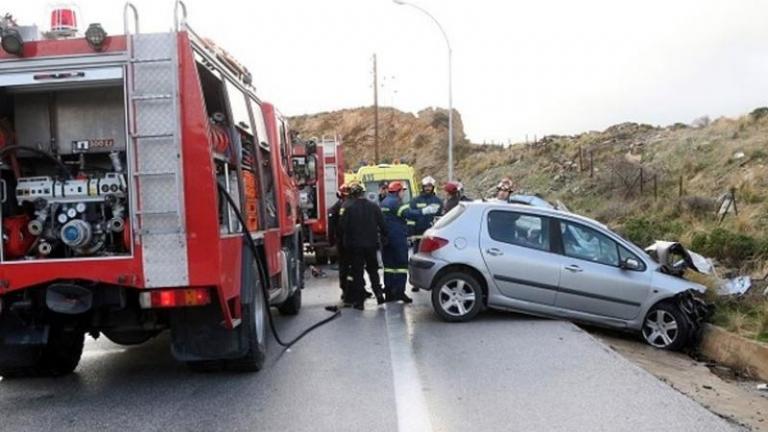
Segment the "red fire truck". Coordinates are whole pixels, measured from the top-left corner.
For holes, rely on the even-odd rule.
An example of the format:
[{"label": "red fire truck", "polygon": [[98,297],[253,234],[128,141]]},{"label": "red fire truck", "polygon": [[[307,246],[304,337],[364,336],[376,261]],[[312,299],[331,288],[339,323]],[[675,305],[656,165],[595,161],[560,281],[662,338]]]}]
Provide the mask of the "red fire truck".
[{"label": "red fire truck", "polygon": [[341,140],[338,136],[331,137],[325,136],[320,139],[312,139],[294,146],[294,153],[297,158],[296,165],[300,166],[308,156],[310,163],[307,173],[304,177],[310,180],[300,184],[300,204],[304,218],[304,235],[306,250],[315,253],[315,260],[317,264],[326,264],[335,257],[336,253],[331,243],[328,212],[338,199],[336,193],[344,182],[344,163]]},{"label": "red fire truck", "polygon": [[[18,26],[8,15],[2,22],[0,62],[0,213],[4,239],[0,244],[0,376],[59,375],[74,371],[82,353],[85,334],[105,336],[117,344],[139,344],[169,329],[174,357],[195,367],[222,365],[234,370],[258,371],[264,362],[269,306],[276,306],[282,314],[298,314],[303,282],[301,217],[287,120],[273,106],[257,98],[248,70],[222,49],[198,35],[186,24],[186,6],[177,0],[175,30],[165,33],[140,33],[137,9],[126,3],[124,35],[108,36],[100,25],[90,25],[82,38],[73,33],[65,37],[41,39],[34,28]],[[53,22],[65,28],[76,14],[55,10]]]}]

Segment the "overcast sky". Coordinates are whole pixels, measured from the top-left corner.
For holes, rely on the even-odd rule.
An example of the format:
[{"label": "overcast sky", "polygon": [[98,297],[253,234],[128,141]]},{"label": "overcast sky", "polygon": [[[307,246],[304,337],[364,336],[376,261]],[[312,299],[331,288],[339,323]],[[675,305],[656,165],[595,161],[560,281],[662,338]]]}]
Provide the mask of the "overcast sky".
[{"label": "overcast sky", "polygon": [[[454,107],[461,112],[468,136],[474,141],[522,141],[528,136],[602,129],[618,122],[633,121],[664,125],[701,116],[738,116],[768,102],[768,0],[539,0],[535,1],[499,0],[413,0],[433,14],[445,27],[454,49]],[[447,48],[438,30],[427,17],[411,7],[394,5],[391,0],[188,0],[191,27],[217,41],[252,70],[259,94],[289,116],[372,104],[372,53],[378,53],[381,80],[380,103],[413,112],[428,106],[447,106]],[[113,0],[80,0],[81,23],[102,22],[110,34],[122,33],[122,2]],[[171,28],[172,0],[135,0],[141,15],[142,31],[161,31]],[[47,23],[44,2],[4,2],[22,23]]]}]

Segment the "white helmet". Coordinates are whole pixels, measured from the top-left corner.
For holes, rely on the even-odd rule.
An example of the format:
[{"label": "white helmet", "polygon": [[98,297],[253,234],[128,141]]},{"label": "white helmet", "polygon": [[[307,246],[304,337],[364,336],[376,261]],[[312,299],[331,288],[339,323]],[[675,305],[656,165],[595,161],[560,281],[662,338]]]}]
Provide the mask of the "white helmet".
[{"label": "white helmet", "polygon": [[429,176],[425,176],[421,181],[422,186],[425,186],[430,185],[434,187],[436,183],[436,181],[433,177]]}]

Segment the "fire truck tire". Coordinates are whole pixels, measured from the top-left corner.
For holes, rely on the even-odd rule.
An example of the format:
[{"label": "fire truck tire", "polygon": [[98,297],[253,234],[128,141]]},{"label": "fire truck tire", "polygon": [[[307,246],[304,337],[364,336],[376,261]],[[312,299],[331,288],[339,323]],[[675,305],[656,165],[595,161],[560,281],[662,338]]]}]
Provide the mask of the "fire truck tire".
[{"label": "fire truck tire", "polygon": [[302,302],[302,291],[298,286],[294,293],[290,296],[281,304],[278,307],[279,312],[283,315],[290,315],[288,316],[298,315],[301,308]]},{"label": "fire truck tire", "polygon": [[245,355],[239,358],[229,360],[226,365],[229,370],[244,372],[255,372],[260,370],[263,366],[266,356],[266,340],[268,324],[267,314],[269,313],[265,296],[262,286],[262,281],[258,277],[253,279],[250,284],[249,295],[253,295],[253,301],[241,304],[242,320],[240,330],[243,334],[244,341],[248,347]]},{"label": "fire truck tire", "polygon": [[49,332],[48,342],[39,349],[39,354],[28,364],[19,364],[7,367],[0,366],[0,376],[6,378],[29,377],[39,376],[54,377],[66,375],[73,372],[79,363],[82,354],[84,342],[84,332],[75,330],[69,331],[52,327]]}]

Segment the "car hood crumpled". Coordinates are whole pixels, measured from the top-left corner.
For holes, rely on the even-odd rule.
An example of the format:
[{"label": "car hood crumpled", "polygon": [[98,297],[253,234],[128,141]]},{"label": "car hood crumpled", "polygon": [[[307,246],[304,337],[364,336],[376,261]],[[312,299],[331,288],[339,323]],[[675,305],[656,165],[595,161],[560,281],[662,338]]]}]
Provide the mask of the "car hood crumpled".
[{"label": "car hood crumpled", "polygon": [[714,274],[714,265],[711,259],[705,257],[699,254],[688,250],[678,242],[662,241],[657,241],[645,248],[645,251],[657,261],[668,274],[681,274],[687,268],[705,274]]}]

